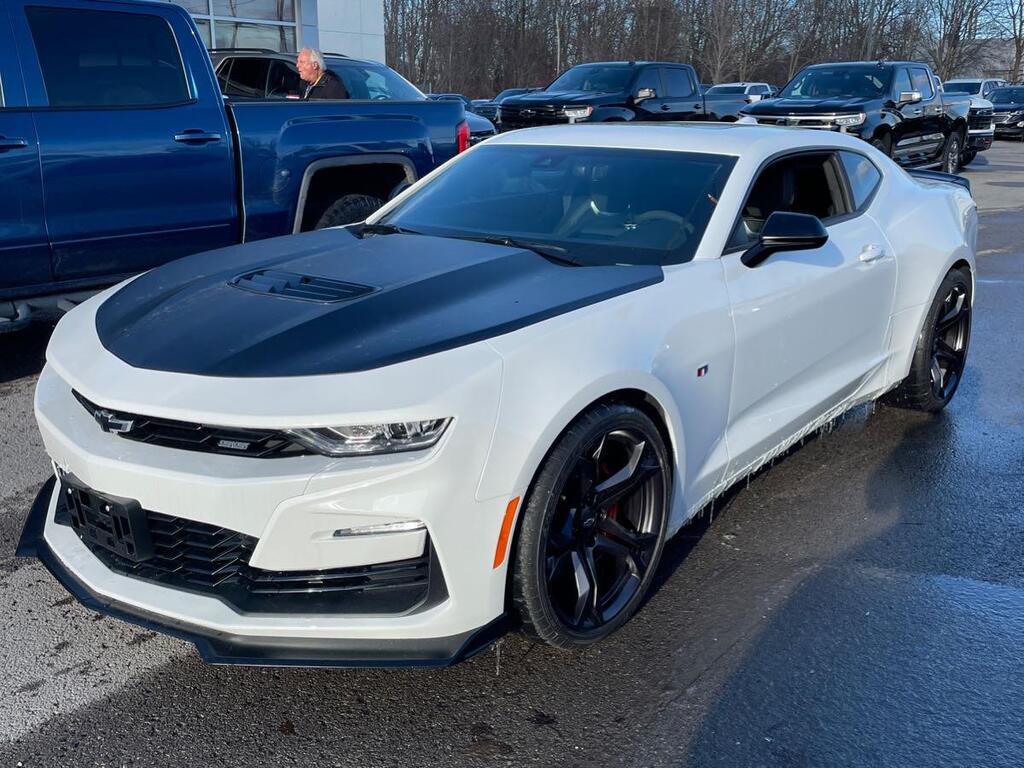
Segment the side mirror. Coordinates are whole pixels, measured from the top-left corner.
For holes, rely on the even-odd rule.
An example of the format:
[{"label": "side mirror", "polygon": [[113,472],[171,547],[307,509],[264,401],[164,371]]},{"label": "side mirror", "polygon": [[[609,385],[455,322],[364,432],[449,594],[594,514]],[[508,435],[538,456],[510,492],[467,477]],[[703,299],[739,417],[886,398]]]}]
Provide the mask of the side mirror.
[{"label": "side mirror", "polygon": [[651,88],[641,88],[636,92],[635,101],[639,102],[644,100],[656,98],[657,95],[655,89]]},{"label": "side mirror", "polygon": [[898,99],[900,104],[911,104],[919,102],[922,100],[922,94],[918,91],[908,91],[906,92],[900,92]]},{"label": "side mirror", "polygon": [[741,262],[748,267],[756,267],[774,253],[784,251],[810,250],[822,247],[828,240],[828,233],[820,219],[812,215],[780,211],[776,211],[769,216],[760,233],[758,242],[741,255]]}]

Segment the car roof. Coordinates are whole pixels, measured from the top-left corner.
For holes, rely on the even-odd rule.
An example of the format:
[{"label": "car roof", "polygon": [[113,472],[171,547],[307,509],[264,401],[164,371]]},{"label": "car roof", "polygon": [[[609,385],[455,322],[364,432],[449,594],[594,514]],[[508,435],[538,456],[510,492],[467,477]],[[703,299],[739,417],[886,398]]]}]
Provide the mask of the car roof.
[{"label": "car roof", "polygon": [[488,140],[487,145],[533,145],[599,147],[690,152],[739,156],[767,157],[783,151],[825,147],[863,152],[867,145],[860,138],[837,132],[732,123],[705,123],[641,122],[637,123],[591,123],[523,129],[500,134]]}]

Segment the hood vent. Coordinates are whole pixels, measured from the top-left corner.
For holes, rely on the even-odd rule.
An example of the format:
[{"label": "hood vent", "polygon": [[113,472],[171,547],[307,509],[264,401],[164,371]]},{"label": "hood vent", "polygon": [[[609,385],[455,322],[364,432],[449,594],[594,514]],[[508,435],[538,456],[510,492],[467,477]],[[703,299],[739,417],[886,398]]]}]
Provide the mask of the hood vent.
[{"label": "hood vent", "polygon": [[374,292],[375,289],[369,286],[320,277],[303,275],[296,273],[271,269],[267,269],[243,274],[231,280],[229,284],[241,289],[257,293],[267,294],[300,300],[324,303],[333,303],[352,300]]}]

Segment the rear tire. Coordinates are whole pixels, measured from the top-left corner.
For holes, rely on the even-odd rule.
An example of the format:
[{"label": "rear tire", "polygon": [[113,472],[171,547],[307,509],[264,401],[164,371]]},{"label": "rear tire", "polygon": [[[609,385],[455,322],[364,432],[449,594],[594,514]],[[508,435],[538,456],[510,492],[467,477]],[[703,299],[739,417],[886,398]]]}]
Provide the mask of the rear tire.
[{"label": "rear tire", "polygon": [[653,579],[665,542],[671,493],[672,463],[658,427],[642,410],[627,404],[615,403],[595,406],[571,424],[546,457],[527,496],[515,550],[511,592],[513,605],[521,616],[526,634],[562,649],[582,648],[597,642],[621,627],[637,609]]},{"label": "rear tire", "polygon": [[972,288],[971,275],[964,270],[954,269],[949,272],[940,285],[926,316],[913,358],[909,374],[887,398],[891,404],[900,407],[934,413],[943,409],[952,399],[962,379],[970,339]]},{"label": "rear tire", "polygon": [[361,222],[383,205],[383,201],[373,196],[358,194],[349,194],[338,199],[328,207],[317,222],[314,228],[318,230],[329,227],[340,226]]}]

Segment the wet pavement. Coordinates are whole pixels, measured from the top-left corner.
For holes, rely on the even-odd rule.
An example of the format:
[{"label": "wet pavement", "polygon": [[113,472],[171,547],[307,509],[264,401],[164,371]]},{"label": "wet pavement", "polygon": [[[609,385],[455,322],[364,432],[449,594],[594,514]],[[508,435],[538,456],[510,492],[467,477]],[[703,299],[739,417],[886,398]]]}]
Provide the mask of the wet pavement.
[{"label": "wet pavement", "polygon": [[0,637],[0,766],[390,765],[864,766],[1021,766],[1024,753],[1024,345],[1024,144],[1000,142],[968,170],[982,212],[973,336],[966,377],[951,407],[936,418],[887,408],[861,408],[731,493],[669,544],[653,596],[631,622],[601,646],[580,654],[561,653],[514,636],[461,666],[435,671],[245,669],[205,666],[187,644],[93,615],[73,602],[40,565],[11,556],[29,503],[49,471],[31,416],[31,395],[49,330],[45,324],[0,343]]}]

